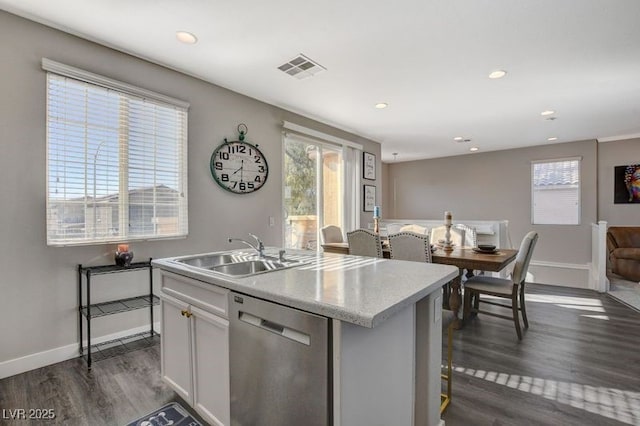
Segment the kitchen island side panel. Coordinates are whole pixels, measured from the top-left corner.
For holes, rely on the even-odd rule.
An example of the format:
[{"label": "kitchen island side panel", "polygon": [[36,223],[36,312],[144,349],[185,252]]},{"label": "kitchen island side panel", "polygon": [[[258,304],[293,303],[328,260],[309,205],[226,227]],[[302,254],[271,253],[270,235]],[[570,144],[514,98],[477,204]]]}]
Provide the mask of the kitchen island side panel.
[{"label": "kitchen island side panel", "polygon": [[397,313],[376,328],[367,328],[344,322],[334,320],[334,339],[338,339],[334,344],[334,378],[338,378],[334,383],[334,426],[359,425],[386,425],[407,426],[414,425],[415,344],[415,304]]},{"label": "kitchen island side panel", "polygon": [[415,412],[415,424],[432,426],[445,424],[440,419],[441,370],[442,356],[442,291],[435,291],[416,303],[415,328],[416,353]]}]

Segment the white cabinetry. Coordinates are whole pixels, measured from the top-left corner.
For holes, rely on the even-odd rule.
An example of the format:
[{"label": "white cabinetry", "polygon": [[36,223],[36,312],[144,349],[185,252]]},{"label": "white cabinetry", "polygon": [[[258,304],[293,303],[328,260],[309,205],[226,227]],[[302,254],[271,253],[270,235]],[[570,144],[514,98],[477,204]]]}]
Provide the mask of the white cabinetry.
[{"label": "white cabinetry", "polygon": [[186,401],[192,404],[193,396],[193,372],[191,366],[191,341],[189,319],[184,316],[183,312],[187,312],[189,305],[176,299],[161,294],[161,370],[162,378]]},{"label": "white cabinetry", "polygon": [[226,290],[202,282],[177,275],[163,272],[161,302],[161,336],[162,378],[210,424],[223,426],[230,424],[229,377],[229,324],[227,318],[228,294]]},{"label": "white cabinetry", "polygon": [[194,399],[193,406],[202,416],[216,425],[230,425],[229,354],[229,325],[228,321],[199,309],[191,306],[192,317],[191,326],[194,381]]}]

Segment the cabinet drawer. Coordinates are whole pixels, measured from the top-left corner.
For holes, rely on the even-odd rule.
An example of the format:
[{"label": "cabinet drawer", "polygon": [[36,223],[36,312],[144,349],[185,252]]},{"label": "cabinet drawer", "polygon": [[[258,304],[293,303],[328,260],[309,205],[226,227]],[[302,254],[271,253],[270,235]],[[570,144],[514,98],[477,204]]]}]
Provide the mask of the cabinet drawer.
[{"label": "cabinet drawer", "polygon": [[212,313],[228,319],[228,290],[206,283],[171,273],[162,271],[162,291],[167,294]]}]

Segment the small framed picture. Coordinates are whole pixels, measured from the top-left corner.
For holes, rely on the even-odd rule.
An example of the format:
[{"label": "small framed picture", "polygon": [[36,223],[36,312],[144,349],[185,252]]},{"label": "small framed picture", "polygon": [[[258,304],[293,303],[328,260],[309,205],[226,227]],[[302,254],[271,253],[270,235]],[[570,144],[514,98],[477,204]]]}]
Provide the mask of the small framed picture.
[{"label": "small framed picture", "polygon": [[376,158],[375,154],[370,153],[366,152],[363,152],[363,179],[374,180],[376,179]]},{"label": "small framed picture", "polygon": [[364,185],[363,198],[363,212],[373,212],[376,204],[376,187],[372,185]]}]

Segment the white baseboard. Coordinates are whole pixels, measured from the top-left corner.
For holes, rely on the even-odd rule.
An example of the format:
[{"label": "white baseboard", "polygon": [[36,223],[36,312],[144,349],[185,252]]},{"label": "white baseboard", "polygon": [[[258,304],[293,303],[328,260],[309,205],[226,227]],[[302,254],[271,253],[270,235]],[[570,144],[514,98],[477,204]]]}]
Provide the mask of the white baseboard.
[{"label": "white baseboard", "polygon": [[[78,343],[76,342],[71,344],[9,360],[0,362],[0,379],[8,377],[28,371],[74,358],[79,356],[78,347]],[[149,330],[149,325],[142,326],[99,337],[92,339],[92,344],[96,344],[116,339],[130,335],[144,332]],[[154,330],[159,333],[160,327],[160,322],[154,323]],[[86,339],[82,346],[86,346]]]},{"label": "white baseboard", "polygon": [[590,270],[590,267],[588,263],[584,264],[562,263],[558,262],[538,261],[533,261],[533,259],[530,263],[531,266],[538,266],[552,268],[572,269],[581,270]]},{"label": "white baseboard", "polygon": [[589,263],[582,264],[541,261],[535,261],[531,260],[529,271],[534,277],[533,282],[543,284],[585,289],[589,289],[590,277],[591,272]]}]

